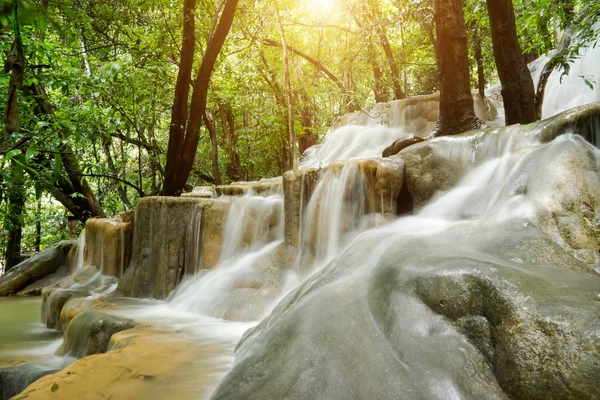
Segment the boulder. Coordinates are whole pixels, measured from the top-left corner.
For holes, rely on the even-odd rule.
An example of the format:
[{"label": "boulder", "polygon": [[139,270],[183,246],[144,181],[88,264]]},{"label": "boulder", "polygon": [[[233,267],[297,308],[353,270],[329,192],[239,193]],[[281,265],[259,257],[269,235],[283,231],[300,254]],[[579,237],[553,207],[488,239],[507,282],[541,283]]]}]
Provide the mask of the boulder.
[{"label": "boulder", "polygon": [[446,137],[440,137],[415,144],[402,150],[395,158],[401,158],[405,164],[406,186],[411,195],[414,209],[420,208],[427,202],[452,188],[474,167],[492,158],[499,157],[509,150],[536,143],[547,143],[564,133],[578,133],[592,143],[596,143],[597,121],[600,114],[600,102],[579,107],[545,120],[525,126],[515,126],[504,128],[493,128]]},{"label": "boulder", "polygon": [[12,295],[24,289],[35,282],[57,272],[62,266],[64,275],[68,269],[68,254],[72,247],[76,245],[76,241],[64,241],[28,259],[14,267],[4,275],[0,277],[0,296]]},{"label": "boulder", "polygon": [[93,354],[100,354],[106,352],[109,347],[110,338],[116,333],[133,328],[137,325],[134,320],[104,314],[96,310],[92,310],[88,309],[79,313],[70,320],[66,329],[64,341],[61,347],[57,352],[57,356],[66,356],[78,359]]},{"label": "boulder", "polygon": [[61,329],[66,328],[61,321],[61,313],[63,308],[68,301],[73,298],[87,297],[92,293],[84,289],[65,289],[57,287],[47,287],[42,289],[42,293],[41,319],[48,329]]},{"label": "boulder", "polygon": [[58,369],[49,369],[42,365],[35,363],[28,363],[20,365],[4,367],[0,367],[0,400],[8,400],[19,394],[22,391],[29,385],[35,381],[46,375],[58,372]]}]

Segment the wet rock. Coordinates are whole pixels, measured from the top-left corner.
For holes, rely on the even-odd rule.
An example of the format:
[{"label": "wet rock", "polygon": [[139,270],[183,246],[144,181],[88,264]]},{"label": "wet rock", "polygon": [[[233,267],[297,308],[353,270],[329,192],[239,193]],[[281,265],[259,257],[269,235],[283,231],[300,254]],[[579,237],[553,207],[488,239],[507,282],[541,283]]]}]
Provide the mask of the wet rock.
[{"label": "wet rock", "polygon": [[[504,128],[493,128],[451,136],[441,137],[419,143],[406,148],[394,157],[402,158],[405,163],[406,186],[413,200],[414,209],[422,207],[425,203],[454,187],[472,168],[494,157],[499,157],[512,147],[518,147],[525,143],[548,143],[562,134],[576,132],[587,138],[589,142],[596,143],[592,133],[600,115],[600,102],[573,109],[549,119],[525,126],[515,126]],[[514,134],[518,130],[518,135]]]},{"label": "wet rock", "polygon": [[285,240],[289,245],[296,246],[299,244],[299,234],[303,208],[305,208],[310,198],[321,175],[322,170],[314,168],[309,168],[305,169],[287,171],[283,176],[284,204],[285,226]]},{"label": "wet rock", "polygon": [[131,256],[131,245],[133,225],[132,218],[130,215],[125,222],[119,217],[113,219],[105,218],[91,218],[86,221],[85,230],[85,244],[83,265],[93,265],[105,275],[114,276],[121,276],[128,266]]},{"label": "wet rock", "polygon": [[228,365],[222,362],[222,354],[227,354],[231,350],[224,344],[195,340],[192,336],[167,330],[154,330],[139,327],[119,332],[111,337],[110,351],[85,357],[69,365],[57,373],[43,377],[26,388],[15,400],[57,400],[85,398],[89,400],[116,399],[135,399],[158,400],[174,398],[184,400],[193,400],[207,397]]},{"label": "wet rock", "polygon": [[57,372],[55,369],[48,369],[41,365],[34,363],[20,365],[0,368],[0,400],[7,400],[18,394],[22,391],[29,385],[43,376]]},{"label": "wet rock", "polygon": [[[134,227],[131,262],[128,269],[119,282],[118,293],[131,297],[164,299],[180,283],[184,276],[193,274],[204,266],[212,266],[217,257],[214,253],[220,245],[219,231],[222,223],[219,217],[227,207],[216,200],[188,197],[146,197],[137,204]],[[207,254],[203,249],[203,242],[207,244]],[[208,224],[216,222],[214,227]]]},{"label": "wet rock", "polygon": [[192,191],[187,193],[182,193],[181,197],[193,197],[208,198],[212,198],[213,196],[214,190],[214,186],[201,186],[197,187],[194,187]]},{"label": "wet rock", "polygon": [[[357,172],[351,174],[355,179],[348,180],[344,189],[344,203],[348,204],[349,210],[358,207],[357,196],[362,204],[364,201],[364,209],[360,213],[379,213],[389,220],[397,215],[398,205],[398,198],[402,189],[404,173],[404,165],[402,159],[366,159],[334,162],[323,169],[311,168],[289,171],[284,174],[285,242],[293,246],[298,246],[300,226],[304,219],[308,204],[316,190],[320,179],[327,178],[328,173],[333,180],[340,176],[346,168],[355,168]],[[347,221],[353,220],[355,216],[348,216]],[[328,185],[332,182],[325,182],[321,185]]]},{"label": "wet rock", "polygon": [[269,178],[254,182],[235,182],[229,185],[217,186],[215,190],[217,196],[242,196],[251,192],[254,194],[267,196],[274,194],[280,194],[282,191],[282,182],[281,178]]},{"label": "wet rock", "polygon": [[42,290],[42,295],[41,318],[46,327],[52,329],[60,329],[67,328],[62,325],[61,318],[61,311],[69,299],[89,296],[91,292],[84,289],[65,289],[57,287],[47,287]]},{"label": "wet rock", "polygon": [[35,282],[57,272],[63,266],[68,267],[68,254],[71,249],[77,242],[72,241],[66,241],[58,244],[30,258],[14,267],[6,274],[0,277],[0,296],[12,295],[24,289]]},{"label": "wet rock", "polygon": [[100,354],[108,351],[110,339],[115,333],[134,328],[137,324],[132,320],[104,314],[95,310],[85,310],[74,317],[69,323],[65,332],[65,337],[62,347],[57,351],[57,355],[79,358],[94,354]]},{"label": "wet rock", "polygon": [[202,254],[198,254],[200,262],[195,271],[197,273],[205,269],[212,269],[219,263],[222,251],[224,231],[227,217],[230,207],[230,203],[225,200],[219,200],[203,206],[201,238],[199,238],[201,242],[201,246],[197,246]]},{"label": "wet rock", "polygon": [[[402,127],[404,131],[413,133],[424,138],[433,130],[439,117],[439,94],[415,96],[406,99],[396,100],[386,103],[378,103],[368,112],[361,111],[344,115],[338,118],[334,124],[333,129],[348,125],[372,125],[381,124],[393,127]],[[499,102],[491,98],[487,98],[485,106],[475,90],[473,96],[476,115],[490,126],[503,126],[503,119],[498,120],[498,112]]]}]

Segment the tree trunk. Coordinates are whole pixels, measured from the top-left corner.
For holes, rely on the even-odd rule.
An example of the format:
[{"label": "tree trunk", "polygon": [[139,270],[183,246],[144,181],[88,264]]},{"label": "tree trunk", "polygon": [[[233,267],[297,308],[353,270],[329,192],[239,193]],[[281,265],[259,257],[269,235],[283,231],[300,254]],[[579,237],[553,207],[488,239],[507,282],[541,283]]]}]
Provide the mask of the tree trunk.
[{"label": "tree trunk", "polygon": [[34,244],[36,252],[40,252],[41,240],[41,222],[40,218],[42,214],[41,200],[40,198],[37,202],[37,210],[36,227],[35,244]]},{"label": "tree trunk", "polygon": [[298,139],[299,145],[299,149],[301,155],[309,148],[317,144],[317,138],[315,133],[312,119],[312,115],[310,105],[310,100],[308,95],[303,91],[301,98],[303,106],[300,112],[301,124],[304,132],[302,136]]},{"label": "tree trunk", "polygon": [[504,102],[506,125],[531,123],[537,120],[535,101],[535,92],[530,72],[525,62],[518,40],[512,0],[486,0],[490,20],[495,61],[502,86],[502,94]]},{"label": "tree trunk", "polygon": [[209,132],[210,137],[211,141],[211,154],[212,172],[215,186],[221,185],[221,178],[219,168],[218,151],[218,147],[217,136],[215,126],[214,119],[212,115],[209,111],[206,111],[204,117],[205,124]]},{"label": "tree trunk", "polygon": [[227,167],[226,172],[231,181],[237,181],[241,179],[240,157],[237,151],[238,139],[235,129],[235,120],[230,106],[219,103],[219,110],[222,129],[225,137],[225,141],[230,160],[230,163]]},{"label": "tree trunk", "polygon": [[470,85],[467,32],[464,20],[463,4],[462,0],[435,0],[435,14],[438,55],[438,64],[440,80],[440,116],[434,130],[430,136],[450,135],[484,127],[484,123],[475,116],[473,101]]},{"label": "tree trunk", "polygon": [[183,35],[179,67],[172,110],[167,155],[167,160],[162,195],[174,195],[177,190],[174,190],[175,185],[179,171],[179,160],[185,135],[186,126],[188,118],[188,104],[195,49],[195,14],[196,0],[184,0],[183,17]]},{"label": "tree trunk", "polygon": [[296,137],[294,127],[294,107],[291,87],[291,83],[287,43],[286,45],[285,33],[279,12],[277,10],[277,19],[283,53],[284,76],[287,107],[287,117],[288,139],[289,148],[288,151],[288,162],[286,168],[288,170],[296,169],[297,165],[296,150]]},{"label": "tree trunk", "polygon": [[7,193],[8,191],[8,213],[5,218],[5,228],[8,232],[5,252],[6,262],[6,271],[8,271],[13,267],[21,262],[22,215],[24,210],[26,197],[25,194],[24,179],[13,176],[8,184]]},{"label": "tree trunk", "polygon": [[[106,158],[107,163],[110,173],[114,176],[119,176],[119,172],[114,163],[112,155],[110,151],[110,142],[107,138],[102,135],[102,145]],[[119,196],[125,207],[129,210],[133,208],[128,198],[127,193],[126,187],[118,183],[117,184],[117,192]]]},{"label": "tree trunk", "polygon": [[218,56],[229,33],[239,0],[225,0],[223,10],[217,27],[210,39],[198,73],[195,79],[185,136],[181,135],[182,130],[170,135],[165,172],[162,195],[175,195],[183,190],[193,166],[199,140],[201,125],[205,111],[208,92],[208,85]]},{"label": "tree trunk", "polygon": [[485,105],[485,91],[486,83],[484,65],[482,51],[481,43],[481,39],[478,32],[476,32],[474,38],[474,54],[476,62],[477,67],[478,83],[478,89],[479,95],[481,99]]},{"label": "tree trunk", "polygon": [[387,36],[383,30],[380,26],[375,26],[378,32],[379,40],[384,50],[388,64],[390,69],[394,92],[395,99],[403,99],[406,97],[401,87],[400,80],[400,73],[397,65]]},{"label": "tree trunk", "polygon": [[[104,212],[93,191],[84,176],[80,168],[78,161],[68,143],[63,143],[61,150],[63,151],[62,162],[69,178],[69,182],[58,182],[56,188],[60,191],[66,187],[74,191],[63,192],[66,196],[62,196],[55,191],[47,188],[64,206],[68,208],[75,202],[67,201],[66,198],[75,193],[82,195],[85,200],[85,204],[80,201],[76,201],[84,208],[77,210],[68,209],[76,216],[81,215],[82,221],[92,216],[101,217],[105,216]],[[34,108],[34,112],[39,115],[53,115],[54,111],[47,99],[44,87],[40,84],[34,84],[27,87],[27,93],[34,98],[36,105]]]}]

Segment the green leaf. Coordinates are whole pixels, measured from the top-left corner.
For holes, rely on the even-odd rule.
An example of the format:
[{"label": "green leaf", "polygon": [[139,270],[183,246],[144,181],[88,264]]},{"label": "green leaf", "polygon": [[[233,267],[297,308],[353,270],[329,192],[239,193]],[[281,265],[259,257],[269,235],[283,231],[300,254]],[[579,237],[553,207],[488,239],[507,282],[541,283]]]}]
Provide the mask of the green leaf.
[{"label": "green leaf", "polygon": [[34,186],[35,192],[36,201],[40,199],[42,195],[42,191],[41,186],[39,182],[35,182]]},{"label": "green leaf", "polygon": [[54,161],[55,161],[54,165],[53,174],[53,180],[57,182],[60,177],[60,175],[62,168],[62,157],[59,153],[54,156]]},{"label": "green leaf", "polygon": [[33,159],[38,153],[38,149],[36,145],[34,144],[32,144],[27,148],[25,156],[26,157],[26,161],[29,161]]},{"label": "green leaf", "polygon": [[13,149],[6,154],[5,159],[8,160],[9,160],[15,157],[16,156],[21,154],[23,152],[19,149]]}]

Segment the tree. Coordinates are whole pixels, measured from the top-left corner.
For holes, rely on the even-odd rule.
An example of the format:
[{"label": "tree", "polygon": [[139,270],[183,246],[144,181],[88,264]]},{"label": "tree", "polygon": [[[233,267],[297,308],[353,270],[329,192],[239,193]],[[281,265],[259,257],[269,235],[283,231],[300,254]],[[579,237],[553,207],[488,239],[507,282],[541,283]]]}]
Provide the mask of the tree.
[{"label": "tree", "polygon": [[473,101],[470,84],[467,32],[464,20],[463,4],[462,0],[435,0],[435,19],[436,25],[438,62],[440,85],[440,115],[436,126],[431,136],[451,135],[475,129],[481,129],[486,125],[475,116]]},{"label": "tree", "polygon": [[217,27],[209,38],[207,47],[194,83],[189,113],[186,112],[193,60],[195,39],[194,31],[195,27],[193,12],[195,5],[195,0],[184,0],[184,15],[183,42],[180,55],[181,61],[176,85],[170,129],[164,180],[161,195],[170,196],[180,193],[184,188],[193,166],[199,140],[201,124],[205,114],[209,83],[218,56],[229,33],[236,11],[238,0],[225,0],[220,18]]},{"label": "tree", "polygon": [[504,102],[506,125],[531,123],[537,120],[537,116],[535,104],[535,93],[532,78],[518,41],[515,18],[512,0],[486,0],[490,20],[494,53],[496,64],[502,87],[502,95]]}]

